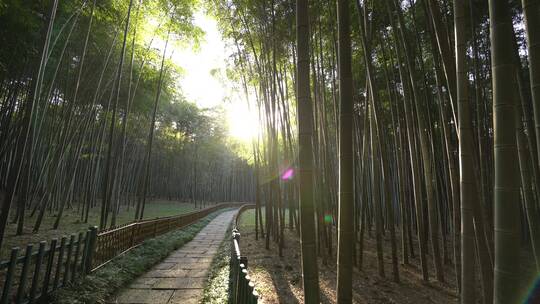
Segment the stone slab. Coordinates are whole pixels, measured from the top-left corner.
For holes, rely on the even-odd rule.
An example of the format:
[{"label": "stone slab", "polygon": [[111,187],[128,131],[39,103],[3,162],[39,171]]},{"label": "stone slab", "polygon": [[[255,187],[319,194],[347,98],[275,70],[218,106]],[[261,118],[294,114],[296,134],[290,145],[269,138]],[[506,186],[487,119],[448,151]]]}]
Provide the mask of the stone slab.
[{"label": "stone slab", "polygon": [[203,277],[196,278],[190,277],[178,277],[176,278],[161,278],[153,285],[152,289],[200,289],[204,288],[204,284],[207,278]]},{"label": "stone slab", "polygon": [[162,262],[140,277],[119,293],[108,303],[131,304],[144,304],[148,303],[165,304],[182,304],[199,303],[202,298],[204,285],[206,281],[213,258],[217,252],[220,244],[225,237],[225,231],[231,221],[235,211],[229,211],[221,214],[209,223],[193,240],[174,252]]},{"label": "stone slab", "polygon": [[139,304],[154,303],[159,304],[164,303],[168,303],[175,290],[163,290],[141,289],[128,289],[123,291],[118,298],[111,303],[119,303],[126,304],[124,303],[135,304]]},{"label": "stone slab", "polygon": [[176,290],[170,300],[169,300],[168,304],[199,304],[200,299],[201,299],[203,294],[201,289],[192,289],[188,290]]}]

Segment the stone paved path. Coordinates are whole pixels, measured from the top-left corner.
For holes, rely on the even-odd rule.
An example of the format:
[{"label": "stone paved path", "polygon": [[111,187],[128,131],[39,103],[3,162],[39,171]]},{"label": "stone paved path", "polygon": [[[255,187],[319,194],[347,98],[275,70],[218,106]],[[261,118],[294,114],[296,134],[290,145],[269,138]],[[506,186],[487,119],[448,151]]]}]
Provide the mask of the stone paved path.
[{"label": "stone paved path", "polygon": [[202,298],[204,285],[212,260],[225,236],[226,231],[236,211],[228,211],[219,215],[197,234],[194,239],[173,253],[168,257],[119,293],[110,303],[136,304],[140,303],[171,304],[183,304],[198,303]]}]

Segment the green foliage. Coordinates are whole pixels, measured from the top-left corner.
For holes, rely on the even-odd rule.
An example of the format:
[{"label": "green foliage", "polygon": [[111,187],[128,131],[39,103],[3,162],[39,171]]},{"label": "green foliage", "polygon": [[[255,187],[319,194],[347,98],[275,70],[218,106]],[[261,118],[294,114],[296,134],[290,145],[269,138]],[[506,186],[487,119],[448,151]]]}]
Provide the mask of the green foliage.
[{"label": "green foliage", "polygon": [[[194,25],[194,12],[199,2],[195,0],[153,1],[132,0],[134,4],[132,10],[131,27],[126,41],[130,42],[135,38],[135,49],[128,43],[127,56],[134,52],[133,79],[139,79],[133,110],[140,113],[148,113],[154,99],[161,52],[159,46],[170,29],[173,42],[184,45],[191,44],[198,45],[203,34],[202,30]],[[28,3],[14,0],[1,0],[0,9],[0,77],[34,77],[34,64],[39,58],[43,42],[43,34],[47,27],[51,8],[52,0]],[[116,62],[123,38],[122,33],[130,0],[111,0],[109,1],[97,1],[93,16],[89,47],[86,54],[86,69],[83,74],[82,103],[91,104],[95,90],[113,90],[112,80],[117,70]],[[60,83],[72,83],[81,61],[81,53],[90,19],[90,14],[93,0],[83,2],[71,1],[60,1],[56,14],[50,49],[51,54],[46,65],[45,78],[46,87],[42,92],[47,92],[49,86],[62,90],[61,94],[71,98],[73,92],[68,87],[53,85]],[[180,67],[169,64],[164,85],[163,104],[182,97],[176,91],[175,80],[181,72]],[[122,82],[122,98],[127,97],[129,81],[126,76]],[[97,102],[107,109],[108,93],[103,92]],[[59,66],[68,63],[68,71],[57,71]],[[129,74],[130,64],[126,58],[125,75]],[[104,79],[99,82],[100,70],[104,69]],[[120,106],[125,108],[125,102],[121,102]]]},{"label": "green foliage", "polygon": [[[0,76],[6,73],[13,73],[23,68],[26,58],[37,55],[37,43],[40,32],[42,15],[44,8],[40,2],[34,1],[29,4],[23,1],[13,0],[1,0],[0,5],[0,42]],[[18,54],[15,59],[13,54]]]},{"label": "green foliage", "polygon": [[[126,143],[128,151],[141,151],[133,160],[144,164],[145,152],[158,84],[161,59],[166,40],[176,48],[186,46],[197,48],[204,32],[194,24],[194,15],[201,3],[197,0],[112,0],[100,1],[89,0],[85,1],[60,1],[55,17],[49,51],[44,73],[44,81],[34,115],[39,129],[36,139],[38,153],[47,153],[63,147],[62,139],[56,136],[55,130],[64,129],[68,120],[79,122],[73,136],[85,141],[79,159],[89,164],[99,159],[104,163],[107,145],[101,145],[99,141],[107,137],[108,127],[102,132],[102,126],[111,124],[113,106],[116,102],[118,86],[118,71],[129,5],[132,1],[129,30],[126,39],[126,48],[120,81],[117,115],[114,122],[116,130],[121,130],[124,116],[129,115],[126,130]],[[171,168],[182,169],[173,174],[192,174],[185,168],[190,164],[201,162],[199,168],[216,167],[215,163],[226,164],[236,157],[226,141],[226,126],[222,109],[200,109],[193,103],[186,100],[177,81],[182,75],[183,70],[172,62],[169,51],[166,60],[161,94],[157,115],[153,161],[165,160],[183,163]],[[35,77],[43,46],[44,34],[48,26],[53,0],[42,1],[29,4],[14,0],[2,0],[0,14],[0,80],[11,89],[21,79],[27,87]],[[74,99],[75,85],[83,60],[82,53],[89,30],[88,47],[85,54],[77,100]],[[45,166],[43,162],[37,161],[35,166]],[[216,160],[213,165],[207,155]],[[73,111],[66,110],[74,103]],[[89,120],[89,126],[85,129],[85,122]],[[19,115],[18,109],[12,116]],[[38,188],[47,186],[41,183]]]},{"label": "green foliage", "polygon": [[229,278],[230,248],[230,244],[231,240],[229,236],[230,235],[231,227],[227,228],[227,236],[220,245],[217,255],[214,258],[211,265],[209,276],[204,288],[202,303],[218,304],[227,303],[228,299]]}]

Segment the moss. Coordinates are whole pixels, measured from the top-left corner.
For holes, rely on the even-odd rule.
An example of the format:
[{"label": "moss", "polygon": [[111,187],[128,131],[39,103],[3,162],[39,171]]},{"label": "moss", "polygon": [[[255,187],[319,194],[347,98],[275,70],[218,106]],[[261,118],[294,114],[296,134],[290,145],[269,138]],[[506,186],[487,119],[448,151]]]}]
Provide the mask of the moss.
[{"label": "moss", "polygon": [[149,240],[137,247],[118,257],[86,277],[71,284],[59,290],[51,295],[49,299],[45,299],[45,303],[105,303],[105,300],[120,289],[128,284],[147,271],[153,266],[164,259],[173,251],[181,247],[186,243],[193,239],[195,235],[219,214],[229,209],[223,209],[215,212],[203,219],[187,227],[167,233],[163,235]]},{"label": "moss", "polygon": [[213,259],[209,274],[203,293],[203,298],[202,303],[220,304],[228,302],[229,274],[230,244],[230,237],[231,225],[228,230],[227,236],[221,244],[218,250],[218,254]]}]

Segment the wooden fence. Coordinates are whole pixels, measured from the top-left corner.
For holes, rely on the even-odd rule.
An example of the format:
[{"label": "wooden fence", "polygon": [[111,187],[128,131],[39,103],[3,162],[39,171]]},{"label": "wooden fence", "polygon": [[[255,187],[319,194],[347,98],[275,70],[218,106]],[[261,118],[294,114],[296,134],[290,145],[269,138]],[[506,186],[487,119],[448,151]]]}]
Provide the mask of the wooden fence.
[{"label": "wooden fence", "polygon": [[222,203],[202,210],[180,215],[136,222],[114,229],[110,229],[99,233],[97,236],[95,255],[92,259],[92,263],[93,269],[97,269],[105,264],[113,258],[151,238],[158,236],[170,231],[187,226],[205,217],[211,213],[220,209],[240,206],[240,203]]},{"label": "wooden fence", "polygon": [[[79,233],[77,238],[73,233],[70,238],[62,237],[59,245],[57,239],[53,239],[48,248],[45,240],[39,243],[38,250],[34,252],[32,243],[27,246],[23,255],[19,257],[20,248],[16,247],[12,248],[9,261],[0,262],[0,271],[4,280],[0,302],[2,304],[11,302],[18,303],[32,303],[43,296],[90,272],[89,262],[91,255],[92,242],[96,237],[96,228],[92,228],[85,233]],[[17,285],[13,284],[17,279]]]},{"label": "wooden fence", "polygon": [[202,210],[180,215],[141,221],[98,232],[97,227],[90,227],[87,232],[72,235],[68,238],[63,236],[60,241],[53,239],[48,247],[45,241],[40,242],[36,252],[32,244],[27,245],[23,255],[19,255],[20,247],[12,248],[9,260],[0,262],[0,280],[3,280],[1,290],[0,304],[11,303],[33,303],[42,297],[76,279],[84,276],[101,267],[117,256],[137,246],[146,240],[176,229],[187,226],[220,209],[240,206],[240,203],[222,203]]},{"label": "wooden fence", "polygon": [[258,294],[254,289],[254,283],[251,279],[248,273],[248,258],[241,255],[240,246],[240,234],[238,230],[238,220],[241,213],[248,209],[254,208],[254,204],[248,204],[242,206],[237,212],[234,219],[234,228],[232,232],[231,254],[229,278],[229,303],[238,304],[248,304],[257,303],[259,298]]}]

